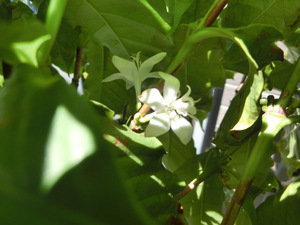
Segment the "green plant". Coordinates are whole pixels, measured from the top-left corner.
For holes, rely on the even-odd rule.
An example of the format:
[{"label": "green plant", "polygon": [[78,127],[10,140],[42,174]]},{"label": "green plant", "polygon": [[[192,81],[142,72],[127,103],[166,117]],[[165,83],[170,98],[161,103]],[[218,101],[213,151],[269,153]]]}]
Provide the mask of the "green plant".
[{"label": "green plant", "polygon": [[[300,78],[299,41],[300,2],[289,0],[266,0],[262,1],[228,0],[205,1],[201,0],[43,0],[21,1],[0,0],[0,140],[0,174],[2,182],[0,186],[0,224],[64,224],[189,224],[255,225],[266,224],[297,224],[299,220],[299,179],[291,179],[288,185],[283,185],[270,169],[274,162],[271,156],[279,152],[290,177],[296,176],[300,169],[299,152],[299,99],[298,86]],[[211,90],[216,87],[223,87],[226,79],[232,78],[235,73],[243,73],[248,77],[233,100],[213,140],[214,146],[197,156],[192,137],[192,120],[202,121],[212,108]],[[279,99],[262,99],[262,92],[274,88],[281,90]],[[254,199],[265,193],[272,194],[257,207],[254,206]],[[65,71],[72,79],[71,85],[59,76]],[[78,87],[83,89],[81,96],[77,91]]]}]

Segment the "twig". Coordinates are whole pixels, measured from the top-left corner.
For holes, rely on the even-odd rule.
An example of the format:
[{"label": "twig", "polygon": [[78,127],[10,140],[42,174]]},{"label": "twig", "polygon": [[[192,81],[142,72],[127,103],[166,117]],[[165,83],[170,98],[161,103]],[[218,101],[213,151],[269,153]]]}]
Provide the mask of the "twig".
[{"label": "twig", "polygon": [[175,197],[178,201],[181,199],[197,187],[197,186],[205,180],[202,179],[196,179],[194,180],[185,187],[183,191],[179,192]]},{"label": "twig", "polygon": [[239,185],[236,190],[228,207],[222,221],[221,225],[225,225],[234,224],[239,213],[240,209],[242,206],[246,195],[250,187],[253,180],[254,179],[251,179],[247,181],[247,182],[239,184]]},{"label": "twig", "polygon": [[225,7],[229,0],[220,0],[216,2],[216,3],[211,9],[207,15],[204,21],[204,27],[208,27],[212,25],[217,18],[219,16],[223,9]]},{"label": "twig", "polygon": [[77,88],[79,84],[79,80],[82,75],[82,49],[83,49],[82,47],[78,47],[76,52],[76,56],[74,72],[74,76],[72,80],[72,84]]}]

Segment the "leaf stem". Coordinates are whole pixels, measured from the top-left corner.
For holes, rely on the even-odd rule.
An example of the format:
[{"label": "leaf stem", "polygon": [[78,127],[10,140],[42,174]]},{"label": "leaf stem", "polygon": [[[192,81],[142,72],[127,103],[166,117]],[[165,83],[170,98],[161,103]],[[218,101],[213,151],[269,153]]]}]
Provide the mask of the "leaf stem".
[{"label": "leaf stem", "polygon": [[64,12],[65,8],[67,4],[68,0],[50,0],[50,2],[47,11],[45,22],[45,26],[47,31],[51,36],[51,37],[50,41],[46,42],[41,51],[39,57],[39,61],[41,66],[43,66],[47,65],[48,60],[51,50],[56,38],[60,25]]},{"label": "leaf stem", "polygon": [[165,32],[169,32],[171,28],[171,27],[161,16],[148,2],[147,0],[140,0],[141,3],[149,10],[159,23],[164,30]]}]

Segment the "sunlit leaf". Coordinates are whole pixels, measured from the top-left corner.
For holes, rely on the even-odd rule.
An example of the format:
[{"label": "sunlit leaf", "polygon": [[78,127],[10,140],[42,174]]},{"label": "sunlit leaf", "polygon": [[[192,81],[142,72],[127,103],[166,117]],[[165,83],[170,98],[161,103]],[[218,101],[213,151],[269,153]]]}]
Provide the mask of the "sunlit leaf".
[{"label": "sunlit leaf", "polygon": [[[248,137],[257,131],[260,126],[260,122],[258,113],[261,111],[257,104],[257,97],[259,97],[259,93],[255,93],[256,89],[255,85],[253,91],[251,95],[251,90],[254,79],[261,82],[261,73],[260,75],[256,75],[248,77],[248,78],[240,90],[231,102],[229,108],[226,113],[224,118],[221,123],[214,140],[218,147],[222,148],[227,147],[240,143]],[[252,118],[244,118],[251,122],[246,127],[250,129],[243,130],[239,131],[235,131],[231,130],[238,122],[243,114],[248,112],[244,110],[245,104],[247,97],[249,102],[257,107],[249,109],[256,113]],[[257,91],[261,91],[261,83],[257,83]]]},{"label": "sunlit leaf", "polygon": [[206,224],[219,225],[222,219],[222,206],[225,196],[222,190],[223,185],[218,176],[219,175],[213,175],[202,183],[190,193],[187,195],[180,201],[183,206],[184,211],[186,219],[189,225],[198,225],[200,220],[202,224]]},{"label": "sunlit leaf", "polygon": [[300,167],[300,157],[299,150],[300,140],[299,125],[292,125],[284,128],[281,134],[281,138],[279,142],[277,144],[277,148],[281,155],[282,161],[282,162],[287,168],[287,176],[292,177],[294,173],[297,174],[298,167],[299,169]]},{"label": "sunlit leaf", "polygon": [[162,18],[151,9],[143,2],[136,0],[127,1],[113,0],[108,6],[106,0],[89,0],[85,1],[81,0],[76,0],[69,3],[65,15],[69,22],[75,26],[80,26],[89,30],[89,31],[100,43],[111,51],[113,55],[117,55],[121,57],[127,57],[140,51],[144,52],[148,52],[152,55],[154,53],[163,52],[166,47],[171,45],[172,43],[170,39],[165,37],[165,33],[167,32],[166,25],[168,26],[164,19]]},{"label": "sunlit leaf", "polygon": [[237,27],[246,26],[252,24],[264,24],[271,25],[275,27],[285,34],[288,34],[295,29],[296,29],[299,24],[299,13],[300,3],[299,1],[279,0],[263,0],[265,1],[255,0],[250,2],[246,0],[236,0],[229,3],[222,17],[222,25],[226,27]]},{"label": "sunlit leaf", "polygon": [[[283,38],[280,32],[271,26],[255,24],[244,27],[233,29],[232,30],[236,35],[238,37],[243,40],[250,54],[254,58],[260,69],[267,65],[273,61],[283,61],[283,53],[274,43],[279,40]],[[233,71],[242,73],[246,75],[248,74],[247,66],[248,60],[245,56],[244,52],[240,48],[240,47],[228,41],[227,46],[228,49],[224,57],[223,63],[225,68]]]},{"label": "sunlit leaf", "polygon": [[[137,207],[131,195],[127,191],[118,170],[112,160],[108,146],[101,136],[101,121],[88,102],[77,94],[75,90],[67,85],[63,80],[56,77],[49,77],[38,70],[26,65],[18,65],[15,69],[10,79],[0,93],[0,138],[2,145],[0,153],[0,162],[3,177],[2,188],[5,184],[8,189],[2,192],[7,202],[15,202],[25,206],[25,198],[28,207],[22,207],[23,217],[14,217],[19,208],[1,204],[1,218],[4,224],[10,224],[9,218],[14,218],[16,222],[11,224],[20,224],[25,222],[21,219],[34,220],[35,216],[41,219],[38,224],[50,221],[66,221],[66,224],[75,224],[73,215],[78,214],[80,222],[86,218],[87,224],[96,224],[89,221],[105,222],[111,224],[112,218],[115,224],[149,224],[153,224],[143,209]],[[81,171],[81,164],[85,168],[93,168],[95,164],[102,166],[92,170],[95,176],[91,177],[84,173],[76,173],[72,178],[73,185],[69,182],[66,174],[70,171]],[[63,215],[54,210],[53,214],[49,215],[47,210],[52,210],[52,204],[71,214]],[[77,190],[76,195],[81,199],[69,198],[73,190]],[[90,191],[90,183],[97,183],[99,186],[94,186],[97,190]],[[81,204],[82,196],[90,204]],[[98,209],[95,217],[94,209]],[[112,199],[118,199],[118,204]],[[57,190],[57,183],[61,184]],[[113,212],[113,216],[107,212]],[[34,210],[38,207],[38,212]]]},{"label": "sunlit leaf", "polygon": [[131,190],[135,193],[140,204],[144,206],[152,217],[160,224],[165,224],[168,219],[173,215],[176,215],[177,211],[177,202],[174,196],[183,188],[180,184],[180,179],[174,174],[165,169],[161,162],[161,159],[164,154],[161,144],[156,138],[146,138],[135,133],[125,128],[108,131],[105,135],[106,139],[116,147],[116,157],[115,161],[122,169],[126,177],[126,182],[129,186]]},{"label": "sunlit leaf", "polygon": [[261,110],[259,104],[258,106],[258,102],[261,96],[264,86],[264,79],[263,75],[261,71],[257,71],[259,72],[249,79],[253,79],[249,92],[246,98],[243,103],[244,103],[241,115],[238,122],[237,122],[231,130],[234,131],[240,130],[244,130],[250,127],[255,123],[259,116]]},{"label": "sunlit leaf", "polygon": [[11,64],[25,63],[29,64],[33,66],[38,66],[38,50],[43,43],[50,39],[50,35],[46,33],[44,26],[40,23],[36,22],[32,22],[32,23],[16,25],[0,24],[0,32],[7,35],[0,35],[0,55],[3,60]]},{"label": "sunlit leaf", "polygon": [[299,180],[294,182],[289,185],[283,190],[270,197],[263,203],[258,207],[257,212],[257,220],[255,224],[259,225],[268,224],[280,225],[283,224],[296,224],[299,222],[300,216],[298,211],[298,207],[300,202],[300,197],[299,192],[300,184]]}]

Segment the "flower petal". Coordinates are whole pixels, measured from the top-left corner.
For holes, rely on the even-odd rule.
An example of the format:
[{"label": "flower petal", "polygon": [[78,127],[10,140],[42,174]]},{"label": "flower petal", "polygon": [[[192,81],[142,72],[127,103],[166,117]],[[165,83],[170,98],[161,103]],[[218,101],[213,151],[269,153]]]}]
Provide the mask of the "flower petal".
[{"label": "flower petal", "polygon": [[127,60],[117,56],[113,56],[112,59],[112,61],[115,67],[120,71],[121,75],[125,77],[126,79],[131,81],[134,82],[138,77],[138,72],[135,63],[131,61]]},{"label": "flower petal", "polygon": [[139,97],[139,98],[141,102],[146,104],[150,106],[151,108],[157,112],[165,112],[165,103],[164,99],[158,89],[154,88],[150,89],[148,89],[144,91],[143,92]]},{"label": "flower petal", "polygon": [[113,74],[109,76],[102,80],[102,82],[109,82],[114,80],[121,79],[125,81],[126,83],[126,88],[128,89],[133,86],[134,83],[130,80],[129,80],[124,76],[120,73],[117,73]]},{"label": "flower petal", "polygon": [[175,102],[173,106],[174,106],[175,110],[179,113],[184,116],[190,115],[191,116],[196,114],[197,112],[197,110],[195,106],[195,102],[193,98],[189,96],[191,92],[191,89],[188,85],[188,91],[179,99]]},{"label": "flower petal", "polygon": [[170,104],[177,99],[178,91],[179,93],[180,84],[179,80],[173,76],[169,74],[163,72],[159,72],[159,74],[165,81],[163,92],[163,95],[167,103]]},{"label": "flower petal", "polygon": [[148,74],[147,78],[161,78],[158,73],[159,72],[152,72]]},{"label": "flower petal", "polygon": [[195,106],[194,107],[194,102],[192,101],[182,101],[182,98],[178,99],[173,105],[174,109],[180,114],[184,116],[191,115],[195,115],[197,112],[197,110]]},{"label": "flower petal", "polygon": [[157,113],[150,121],[145,131],[145,136],[148,137],[154,137],[159,136],[167,132],[170,128],[170,119],[168,114],[166,113]]},{"label": "flower petal", "polygon": [[171,120],[171,128],[178,137],[182,143],[186,145],[191,139],[192,137],[193,131],[193,127],[189,121],[188,121],[183,117],[180,116],[172,119]]},{"label": "flower petal", "polygon": [[165,52],[161,52],[149,58],[142,63],[139,69],[139,76],[141,80],[142,81],[148,78],[149,78],[149,74],[154,65],[161,61],[166,55],[166,53]]}]

